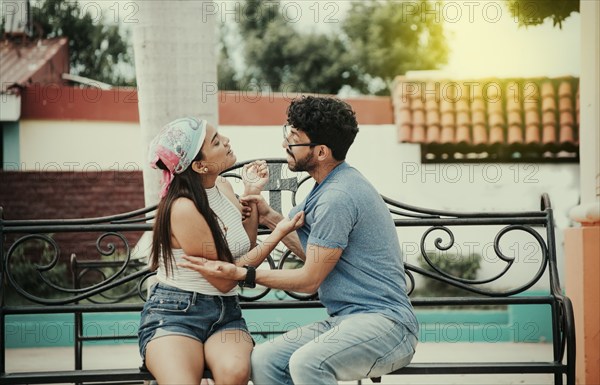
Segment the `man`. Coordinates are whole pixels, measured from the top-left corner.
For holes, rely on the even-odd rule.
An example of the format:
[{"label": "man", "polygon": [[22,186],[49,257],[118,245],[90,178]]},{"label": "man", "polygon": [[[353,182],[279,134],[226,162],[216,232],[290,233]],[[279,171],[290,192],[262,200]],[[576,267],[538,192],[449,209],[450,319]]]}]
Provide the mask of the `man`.
[{"label": "man", "polygon": [[[306,171],[316,182],[306,199],[290,211],[290,217],[303,210],[306,224],[284,239],[284,243],[305,262],[302,268],[289,270],[259,270],[237,267],[218,261],[207,262],[191,257],[185,265],[204,274],[238,280],[243,284],[251,286],[257,283],[271,288],[310,293],[317,292],[330,317],[257,346],[252,355],[252,379],[254,384],[337,384],[338,380],[344,381],[380,376],[407,365],[412,359],[417,342],[418,324],[406,292],[405,278],[399,243],[391,215],[378,192],[358,171],[345,162],[346,155],[358,131],[355,114],[349,105],[336,98],[308,97],[293,100],[288,109],[288,123],[284,127],[284,142],[289,168],[295,171]],[[268,206],[260,196],[246,197],[246,202],[256,202],[261,223],[273,229],[283,217]]]}]

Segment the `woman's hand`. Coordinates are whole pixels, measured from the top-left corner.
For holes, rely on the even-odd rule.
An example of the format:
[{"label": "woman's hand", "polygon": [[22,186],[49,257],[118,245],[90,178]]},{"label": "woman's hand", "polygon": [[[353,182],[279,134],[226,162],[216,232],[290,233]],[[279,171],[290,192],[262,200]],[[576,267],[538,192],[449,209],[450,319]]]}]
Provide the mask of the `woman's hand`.
[{"label": "woman's hand", "polygon": [[296,230],[301,227],[304,223],[304,211],[300,211],[293,217],[289,219],[285,218],[278,223],[272,233],[279,232],[282,236],[283,237],[289,233]]},{"label": "woman's hand", "polygon": [[266,161],[261,160],[246,164],[243,168],[242,175],[242,179],[244,184],[245,190],[244,195],[259,194],[269,181],[269,170]]}]

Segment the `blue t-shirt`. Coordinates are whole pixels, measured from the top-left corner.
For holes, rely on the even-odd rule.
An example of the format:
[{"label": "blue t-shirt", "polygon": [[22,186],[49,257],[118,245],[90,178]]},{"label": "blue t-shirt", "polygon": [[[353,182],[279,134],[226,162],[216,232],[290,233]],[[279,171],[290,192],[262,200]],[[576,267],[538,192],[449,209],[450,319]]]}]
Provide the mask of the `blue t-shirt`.
[{"label": "blue t-shirt", "polygon": [[380,313],[404,324],[416,335],[419,330],[412,306],[406,293],[406,283],[401,251],[394,223],[388,208],[378,192],[359,171],[343,162],[334,169],[320,184],[316,184],[305,200],[291,210],[290,218],[300,210],[305,210],[305,223],[297,232],[305,251],[308,244],[329,248],[341,248],[343,251],[339,260],[334,268],[322,283],[318,291],[319,297],[329,315],[336,316],[360,313]]}]

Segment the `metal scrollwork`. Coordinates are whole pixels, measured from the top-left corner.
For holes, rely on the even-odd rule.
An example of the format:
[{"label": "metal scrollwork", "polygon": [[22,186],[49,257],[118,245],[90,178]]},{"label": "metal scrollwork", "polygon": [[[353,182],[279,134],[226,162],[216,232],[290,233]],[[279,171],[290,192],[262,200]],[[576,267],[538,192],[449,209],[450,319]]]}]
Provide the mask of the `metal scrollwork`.
[{"label": "metal scrollwork", "polygon": [[[434,272],[430,272],[408,264],[407,269],[419,273],[423,275],[472,292],[489,296],[508,296],[522,292],[533,286],[540,278],[544,273],[547,262],[547,248],[544,240],[541,235],[530,226],[520,225],[510,225],[501,229],[496,235],[494,239],[493,246],[494,251],[499,260],[505,263],[501,271],[494,275],[483,279],[468,279],[450,274],[437,266],[432,257],[425,248],[427,238],[433,231],[440,230],[446,233],[449,238],[449,242],[445,244],[441,237],[436,238],[433,243],[438,250],[443,251],[449,250],[455,243],[455,237],[451,230],[444,226],[431,226],[422,236],[420,245],[422,255],[427,264],[432,268]],[[523,231],[533,236],[541,248],[543,259],[533,277],[523,284],[513,289],[503,290],[490,290],[475,286],[477,285],[483,285],[497,280],[506,275],[515,262],[514,257],[509,256],[502,252],[500,245],[502,238],[511,231]]]},{"label": "metal scrollwork", "polygon": [[41,280],[45,283],[55,287],[55,285],[44,277],[43,273],[49,271],[57,265],[60,255],[60,250],[54,239],[45,234],[30,234],[17,239],[8,250],[6,256],[4,269],[8,280],[14,289],[21,295],[35,302],[43,303],[44,299],[38,297],[26,291],[19,283],[13,272],[12,263],[16,255],[17,250],[28,242],[34,240],[40,241],[46,245],[50,245],[50,249],[42,255],[50,255],[50,261],[42,265],[34,264],[32,266]]},{"label": "metal scrollwork", "polygon": [[414,276],[412,272],[408,270],[405,270],[405,276],[408,278],[407,283],[406,291],[408,296],[409,296],[414,292],[416,285]]},{"label": "metal scrollwork", "polygon": [[[61,252],[58,243],[48,234],[31,234],[23,236],[14,242],[6,254],[5,267],[6,275],[8,280],[17,293],[33,302],[41,304],[64,304],[73,303],[86,299],[93,303],[100,303],[94,296],[99,295],[111,303],[118,302],[135,294],[135,287],[127,292],[117,296],[110,296],[105,292],[118,286],[137,279],[139,271],[126,275],[126,271],[132,267],[140,269],[140,265],[133,266],[131,259],[131,251],[128,241],[122,234],[115,232],[108,232],[99,236],[96,242],[96,248],[101,256],[113,256],[117,250],[116,245],[112,242],[102,245],[108,237],[115,237],[124,245],[123,261],[77,261],[74,254],[71,258],[71,268],[74,274],[73,287],[61,286],[51,280],[45,275],[59,264]],[[13,271],[16,266],[14,262],[20,248],[32,241],[41,241],[46,247],[38,247],[42,264],[34,264],[30,266],[43,284],[37,286],[44,295],[44,297],[32,292],[30,288],[25,288]],[[100,274],[101,278],[97,283],[82,288],[78,285],[82,278],[92,271]],[[116,268],[115,272],[110,275],[103,271],[103,267]],[[97,264],[91,268],[86,265]]]},{"label": "metal scrollwork", "polygon": [[447,227],[443,226],[433,226],[426,231],[421,238],[420,246],[423,257],[430,267],[439,274],[447,278],[451,279],[455,279],[461,281],[461,277],[455,277],[448,274],[436,266],[432,259],[428,254],[425,247],[427,236],[434,231],[439,230],[444,231],[450,238],[450,242],[446,245],[442,244],[443,240],[439,237],[435,239],[434,244],[438,250],[443,251],[447,251],[454,245],[455,241],[454,234]]},{"label": "metal scrollwork", "polygon": [[508,290],[503,293],[506,295],[510,295],[522,292],[533,286],[541,277],[544,273],[548,260],[548,250],[545,241],[541,235],[530,226],[520,225],[509,225],[499,231],[494,240],[494,251],[499,258],[507,262],[507,266],[501,274],[503,275],[510,267],[514,261],[514,259],[505,255],[500,248],[500,242],[503,236],[512,231],[523,231],[529,234],[535,238],[541,249],[542,260],[539,265],[538,270],[530,280],[522,285],[512,290]]},{"label": "metal scrollwork", "polygon": [[149,269],[147,269],[146,274],[142,276],[142,278],[138,281],[137,288],[137,293],[140,299],[144,301],[145,301],[147,297],[146,293],[148,292],[144,289],[144,285],[148,279],[149,279],[157,274],[156,271],[149,271]]},{"label": "metal scrollwork", "polygon": [[[241,300],[246,301],[255,301],[260,299],[266,296],[271,290],[270,288],[258,285],[257,284],[257,288],[252,289],[248,289],[242,288],[238,294]],[[271,255],[268,255],[265,261],[268,265],[270,269],[275,269],[275,263]]]}]

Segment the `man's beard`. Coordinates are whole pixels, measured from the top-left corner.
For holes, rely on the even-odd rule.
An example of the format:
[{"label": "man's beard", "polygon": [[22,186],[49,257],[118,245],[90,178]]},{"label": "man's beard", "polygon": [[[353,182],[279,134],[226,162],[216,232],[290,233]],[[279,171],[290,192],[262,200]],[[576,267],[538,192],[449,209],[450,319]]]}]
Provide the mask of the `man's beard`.
[{"label": "man's beard", "polygon": [[301,159],[296,158],[296,157],[288,151],[288,155],[292,157],[295,161],[295,165],[290,165],[288,161],[288,166],[290,170],[296,172],[300,172],[304,171],[308,172],[312,171],[315,167],[313,160],[314,156],[311,150],[308,155]]}]

